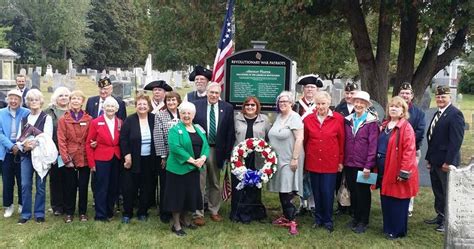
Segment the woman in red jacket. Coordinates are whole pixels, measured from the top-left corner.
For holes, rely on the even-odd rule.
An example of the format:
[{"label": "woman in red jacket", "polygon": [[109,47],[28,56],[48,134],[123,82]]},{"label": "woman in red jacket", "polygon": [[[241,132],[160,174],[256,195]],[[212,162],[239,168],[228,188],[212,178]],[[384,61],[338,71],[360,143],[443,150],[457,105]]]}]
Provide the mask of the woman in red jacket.
[{"label": "woman in red jacket", "polygon": [[76,204],[76,196],[79,189],[79,208],[80,222],[89,220],[86,214],[87,210],[88,196],[88,189],[90,170],[88,166],[85,146],[89,127],[92,117],[83,111],[82,107],[85,102],[86,98],[82,91],[76,90],[71,93],[69,97],[70,101],[69,103],[70,109],[58,120],[58,129],[57,133],[59,149],[62,160],[64,164],[63,173],[64,213],[65,213],[64,221],[68,223],[72,222]]},{"label": "woman in red jacket", "polygon": [[318,92],[314,98],[316,106],[315,111],[303,120],[304,126],[305,169],[309,171],[314,200],[316,200],[315,215],[315,222],[314,227],[323,227],[331,233],[334,229],[332,218],[333,208],[334,194],[336,186],[336,180],[337,172],[341,172],[343,168],[344,148],[345,135],[344,126],[344,117],[336,112],[332,112],[329,108],[331,101],[330,95],[326,92]]},{"label": "woman in red jacket", "polygon": [[383,231],[388,240],[406,236],[407,232],[408,212],[408,207],[411,197],[414,197],[418,191],[418,170],[416,160],[416,138],[413,129],[408,121],[409,116],[407,103],[400,97],[396,96],[389,102],[387,110],[388,118],[382,125],[378,141],[377,158],[377,164],[379,176],[379,184],[381,181],[381,201],[383,217]]},{"label": "woman in red jacket", "polygon": [[90,125],[87,139],[86,148],[88,164],[92,171],[95,171],[95,209],[96,211],[95,220],[107,222],[113,215],[113,207],[118,195],[118,182],[119,164],[121,156],[119,141],[119,136],[121,128],[123,122],[115,115],[119,108],[118,102],[112,97],[107,97],[103,104],[104,114],[93,120]]}]

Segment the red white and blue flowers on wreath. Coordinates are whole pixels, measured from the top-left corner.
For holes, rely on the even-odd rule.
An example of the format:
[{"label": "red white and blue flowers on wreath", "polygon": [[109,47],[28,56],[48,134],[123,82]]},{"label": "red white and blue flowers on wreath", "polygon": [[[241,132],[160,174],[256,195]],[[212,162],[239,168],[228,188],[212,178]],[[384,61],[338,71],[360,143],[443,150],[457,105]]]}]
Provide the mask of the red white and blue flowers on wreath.
[{"label": "red white and blue flowers on wreath", "polygon": [[[237,190],[240,190],[247,186],[255,186],[261,189],[262,183],[267,183],[273,176],[277,169],[277,158],[276,154],[265,140],[257,138],[248,138],[234,147],[231,157],[231,162],[232,172],[240,182],[236,187]],[[261,154],[264,159],[264,165],[258,170],[247,169],[245,165],[245,158],[254,151]]]}]

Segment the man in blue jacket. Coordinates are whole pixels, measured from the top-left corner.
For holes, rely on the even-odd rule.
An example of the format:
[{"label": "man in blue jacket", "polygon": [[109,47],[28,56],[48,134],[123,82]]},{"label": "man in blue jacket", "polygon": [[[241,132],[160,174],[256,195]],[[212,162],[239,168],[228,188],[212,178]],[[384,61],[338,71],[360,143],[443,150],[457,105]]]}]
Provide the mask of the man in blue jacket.
[{"label": "man in blue jacket", "polygon": [[2,162],[3,199],[3,205],[5,208],[4,217],[7,218],[12,216],[14,209],[13,198],[14,194],[15,177],[16,181],[18,194],[18,210],[20,214],[22,208],[21,189],[21,173],[19,149],[16,144],[16,139],[19,132],[21,119],[27,116],[31,112],[26,108],[22,107],[22,92],[16,89],[8,91],[7,98],[8,106],[4,108],[0,109],[0,160]]},{"label": "man in blue jacket", "polygon": [[427,167],[430,171],[431,184],[435,199],[434,205],[437,216],[433,219],[424,221],[428,224],[437,224],[436,231],[443,232],[445,231],[444,221],[445,213],[447,182],[447,176],[451,165],[456,167],[460,165],[460,149],[463,141],[465,121],[462,112],[451,103],[450,88],[447,86],[439,86],[435,89],[436,101],[438,110],[434,115],[429,125],[427,134],[428,148],[425,158],[427,161]]},{"label": "man in blue jacket", "polygon": [[[415,105],[412,101],[414,97],[413,90],[411,84],[407,82],[401,84],[400,90],[398,95],[404,99],[407,103],[409,107],[409,122],[414,130],[416,138],[416,151],[417,149],[416,155],[417,165],[420,159],[421,153],[420,148],[424,137],[425,125],[425,116],[424,112]],[[409,217],[413,216],[412,215],[414,203],[414,197],[410,198],[409,211]]]}]

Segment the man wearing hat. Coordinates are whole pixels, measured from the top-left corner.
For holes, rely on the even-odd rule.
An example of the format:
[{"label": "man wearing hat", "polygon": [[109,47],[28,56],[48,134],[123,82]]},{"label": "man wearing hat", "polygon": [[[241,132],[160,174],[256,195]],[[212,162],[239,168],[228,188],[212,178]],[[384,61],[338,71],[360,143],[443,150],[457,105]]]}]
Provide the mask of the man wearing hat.
[{"label": "man wearing hat", "polygon": [[196,90],[191,92],[187,93],[183,101],[186,102],[186,101],[193,102],[197,100],[204,99],[206,99],[206,95],[207,85],[210,80],[211,80],[212,76],[212,71],[203,67],[199,65],[195,67],[193,72],[189,75],[189,80],[195,82]]},{"label": "man wearing hat", "polygon": [[354,111],[354,106],[352,100],[353,95],[359,90],[358,85],[357,83],[353,82],[348,82],[345,87],[344,90],[345,90],[344,95],[344,99],[336,106],[335,111],[340,113],[344,116],[348,116],[350,114]]},{"label": "man wearing hat", "polygon": [[[316,106],[313,99],[314,95],[323,85],[322,81],[318,75],[310,74],[302,76],[298,79],[297,84],[302,86],[303,91],[303,95],[301,99],[294,105],[295,110],[301,117],[303,119],[307,116],[312,113]],[[304,191],[303,195],[300,199],[299,213],[302,214],[308,209],[310,210],[315,208],[313,195],[312,194],[311,185],[309,181],[309,175],[305,173],[303,178],[304,184],[303,182]]]},{"label": "man wearing hat", "polygon": [[[398,95],[404,99],[407,103],[409,107],[409,115],[410,115],[408,120],[415,132],[416,140],[416,159],[418,164],[421,154],[420,148],[424,137],[425,125],[425,116],[424,112],[415,105],[412,101],[414,97],[413,90],[409,82],[405,82],[401,84],[400,90]],[[409,212],[408,217],[412,216],[413,207],[414,203],[414,196],[410,200],[409,208]]]},{"label": "man wearing hat", "polygon": [[447,174],[450,165],[456,167],[460,165],[460,149],[463,141],[465,124],[463,115],[461,111],[452,105],[449,86],[437,86],[435,92],[436,104],[438,109],[431,121],[428,128],[427,135],[428,149],[425,158],[427,161],[427,167],[430,171],[430,175],[433,193],[435,197],[435,201],[434,205],[437,216],[433,219],[424,221],[428,224],[437,224],[436,231],[444,232],[445,228],[444,224],[447,182]]},{"label": "man wearing hat", "polygon": [[151,101],[153,109],[152,113],[155,114],[161,110],[165,105],[164,101],[166,92],[169,92],[173,90],[172,87],[167,84],[166,81],[162,80],[158,80],[148,83],[144,88],[144,90],[152,91],[153,95]]},{"label": "man wearing hat", "polygon": [[13,200],[14,196],[14,191],[15,177],[17,182],[19,212],[20,214],[22,209],[21,180],[21,171],[19,149],[16,144],[16,139],[19,132],[20,123],[23,118],[27,116],[30,112],[27,108],[22,107],[22,92],[14,88],[7,93],[7,98],[8,106],[4,108],[0,109],[0,161],[2,161],[3,205],[5,209],[4,217],[9,217],[13,214],[14,208]]},{"label": "man wearing hat", "polygon": [[[352,113],[354,112],[354,107],[352,98],[359,89],[358,88],[358,84],[354,82],[348,82],[345,86],[344,99],[335,107],[335,111],[340,113],[341,114],[346,117]],[[338,202],[338,207],[335,212],[336,215],[343,214],[347,212],[351,213],[350,209],[350,205],[346,207],[339,204]],[[343,174],[340,172],[337,173],[336,184],[336,195],[341,185],[342,179]]]},{"label": "man wearing hat", "polygon": [[113,87],[112,83],[108,77],[104,77],[98,81],[99,92],[99,96],[94,96],[89,98],[86,105],[86,112],[94,118],[94,119],[103,114],[104,110],[103,111],[102,105],[104,101],[107,97],[111,96],[115,98],[119,105],[119,109],[116,116],[123,120],[127,117],[125,103],[120,99],[112,95]]}]

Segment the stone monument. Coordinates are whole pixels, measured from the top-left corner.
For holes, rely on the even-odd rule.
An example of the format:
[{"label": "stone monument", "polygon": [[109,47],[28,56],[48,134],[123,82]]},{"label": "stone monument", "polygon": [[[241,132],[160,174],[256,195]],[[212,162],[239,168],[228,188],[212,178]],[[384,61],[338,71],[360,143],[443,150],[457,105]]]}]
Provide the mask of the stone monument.
[{"label": "stone monument", "polygon": [[474,163],[466,167],[460,168],[452,167],[448,175],[447,192],[446,219],[445,248],[474,248]]}]

